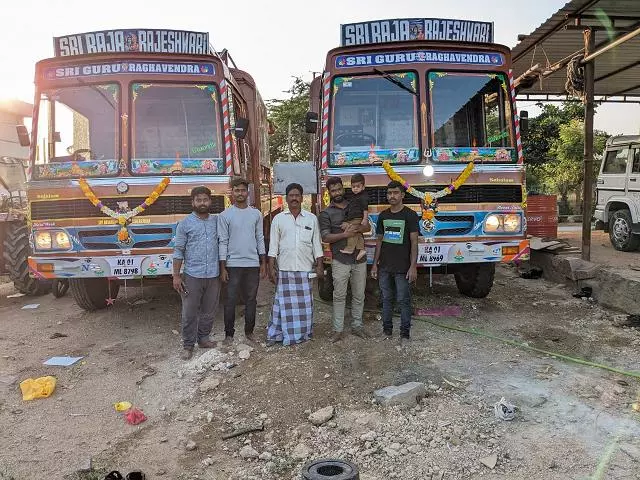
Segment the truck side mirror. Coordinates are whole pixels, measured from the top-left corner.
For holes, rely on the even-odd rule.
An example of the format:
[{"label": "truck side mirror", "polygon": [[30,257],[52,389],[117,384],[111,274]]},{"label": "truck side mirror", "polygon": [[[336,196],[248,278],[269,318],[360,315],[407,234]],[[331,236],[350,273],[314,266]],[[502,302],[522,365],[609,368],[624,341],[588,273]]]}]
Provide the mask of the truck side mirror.
[{"label": "truck side mirror", "polygon": [[17,133],[20,145],[23,147],[27,147],[30,146],[30,137],[28,132],[26,126],[22,125],[17,125],[16,128]]},{"label": "truck side mirror", "polygon": [[317,130],[318,118],[319,118],[317,113],[315,112],[307,112],[305,119],[305,129],[306,133],[315,133]]},{"label": "truck side mirror", "polygon": [[520,114],[520,131],[522,135],[523,135],[527,134],[528,130],[528,111],[521,111]]},{"label": "truck side mirror", "polygon": [[236,120],[234,131],[235,135],[238,139],[243,139],[246,137],[247,131],[249,125],[249,121],[248,119],[239,117]]}]

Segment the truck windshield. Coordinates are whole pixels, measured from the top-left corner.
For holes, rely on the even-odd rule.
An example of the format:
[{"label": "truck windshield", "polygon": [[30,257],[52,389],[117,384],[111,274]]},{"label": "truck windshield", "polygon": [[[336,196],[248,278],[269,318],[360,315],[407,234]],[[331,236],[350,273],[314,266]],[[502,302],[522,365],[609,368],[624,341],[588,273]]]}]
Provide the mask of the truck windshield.
[{"label": "truck windshield", "polygon": [[331,166],[342,166],[380,163],[385,160],[395,163],[410,163],[417,162],[419,158],[418,129],[417,114],[418,110],[417,93],[417,75],[412,72],[379,72],[379,74],[353,77],[338,76],[333,79],[332,148],[330,162]]},{"label": "truck windshield", "polygon": [[428,72],[428,81],[431,105],[432,131],[432,147],[512,147],[512,118],[506,77],[502,74],[435,72]]},{"label": "truck windshield", "polygon": [[133,83],[131,87],[132,106],[131,113],[131,172],[138,175],[175,173],[190,174],[224,174],[224,164],[221,145],[220,118],[221,112],[218,91],[214,85]]},{"label": "truck windshield", "polygon": [[39,130],[43,142],[38,145],[35,160],[34,176],[44,178],[56,178],[84,176],[105,176],[118,174],[119,170],[118,154],[119,120],[119,104],[120,92],[117,84],[88,84],[42,91],[38,108]]}]

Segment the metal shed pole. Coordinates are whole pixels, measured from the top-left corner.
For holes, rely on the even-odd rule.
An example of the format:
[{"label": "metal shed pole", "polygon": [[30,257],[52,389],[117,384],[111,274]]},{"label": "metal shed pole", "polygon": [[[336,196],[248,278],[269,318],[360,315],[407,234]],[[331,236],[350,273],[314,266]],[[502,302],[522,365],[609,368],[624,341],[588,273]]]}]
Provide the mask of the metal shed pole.
[{"label": "metal shed pole", "polygon": [[[594,60],[584,63],[584,102],[585,108],[584,131],[584,156],[583,195],[582,248],[582,260],[590,261],[591,239],[592,194],[593,192],[593,147],[594,133],[593,129],[594,121]],[[587,28],[583,31],[585,50],[585,58],[592,54],[595,47],[595,32],[592,28]]]}]

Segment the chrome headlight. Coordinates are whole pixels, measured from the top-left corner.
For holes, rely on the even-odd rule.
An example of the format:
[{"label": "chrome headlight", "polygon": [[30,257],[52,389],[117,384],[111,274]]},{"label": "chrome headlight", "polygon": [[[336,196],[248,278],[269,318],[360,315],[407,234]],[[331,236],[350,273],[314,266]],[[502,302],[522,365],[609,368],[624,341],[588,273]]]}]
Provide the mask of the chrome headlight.
[{"label": "chrome headlight", "polygon": [[43,250],[50,250],[52,247],[52,239],[50,231],[41,231],[36,234],[35,239],[36,248]]},{"label": "chrome headlight", "polygon": [[522,229],[522,214],[490,214],[485,218],[484,225],[484,231],[487,233],[519,233]]},{"label": "chrome headlight", "polygon": [[503,223],[505,232],[519,232],[521,229],[521,216],[517,214],[509,214],[504,216],[504,221]]},{"label": "chrome headlight", "polygon": [[39,231],[35,233],[35,244],[36,250],[69,250],[72,246],[70,237],[64,230],[47,230],[45,231]]},{"label": "chrome headlight", "polygon": [[484,228],[485,232],[499,232],[501,228],[502,224],[501,220],[502,215],[492,214],[486,217],[484,223]]},{"label": "chrome headlight", "polygon": [[58,231],[55,233],[54,242],[56,248],[64,249],[66,250],[71,248],[71,243],[69,237],[67,233],[63,231]]}]

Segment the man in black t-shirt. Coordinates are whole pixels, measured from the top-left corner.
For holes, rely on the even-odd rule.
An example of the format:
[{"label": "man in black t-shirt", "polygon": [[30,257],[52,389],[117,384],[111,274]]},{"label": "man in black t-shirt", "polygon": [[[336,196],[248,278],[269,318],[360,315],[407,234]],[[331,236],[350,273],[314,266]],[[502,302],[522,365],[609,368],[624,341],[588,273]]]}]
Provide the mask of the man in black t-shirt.
[{"label": "man in black t-shirt", "polygon": [[401,310],[401,320],[400,333],[401,341],[408,340],[410,336],[411,318],[412,313],[411,309],[410,284],[417,279],[417,249],[419,229],[418,216],[414,211],[403,205],[405,190],[402,184],[396,181],[391,181],[387,187],[387,196],[390,207],[380,213],[377,222],[377,241],[374,262],[371,272],[372,278],[378,278],[383,300],[383,310],[382,317],[384,334],[391,337],[393,328],[392,318],[394,294],[393,290],[395,282],[395,298]]}]

